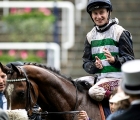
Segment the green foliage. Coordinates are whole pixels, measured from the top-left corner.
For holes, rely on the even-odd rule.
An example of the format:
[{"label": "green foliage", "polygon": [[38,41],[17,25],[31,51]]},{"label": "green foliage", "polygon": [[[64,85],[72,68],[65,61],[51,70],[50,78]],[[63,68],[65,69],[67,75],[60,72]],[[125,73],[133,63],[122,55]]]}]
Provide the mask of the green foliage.
[{"label": "green foliage", "polygon": [[43,58],[38,57],[33,55],[28,56],[25,60],[21,59],[18,60],[22,61],[27,62],[32,62],[43,63],[44,62]]},{"label": "green foliage", "polygon": [[1,56],[0,54],[0,62],[6,64],[12,61],[16,61],[29,62],[44,63],[46,63],[46,57],[44,56],[45,57],[41,57],[37,55],[36,54],[36,53],[32,51],[28,51],[27,53],[27,57],[23,58],[21,57],[22,55],[22,53],[20,53],[16,52],[16,54],[12,56],[7,52],[3,52]]},{"label": "green foliage", "polygon": [[16,58],[12,56],[9,56],[5,54],[5,55],[0,56],[0,62],[6,64],[12,61],[16,61]]},{"label": "green foliage", "polygon": [[6,64],[12,61],[17,61],[28,62],[32,62],[43,63],[46,61],[44,60],[43,59],[36,56],[28,56],[28,58],[26,59],[17,58],[12,56],[7,55],[4,55],[0,56],[0,62]]},{"label": "green foliage", "polygon": [[16,42],[19,41],[37,41],[44,41],[46,38],[46,34],[48,34],[52,33],[53,29],[53,24],[55,20],[55,18],[52,14],[48,15],[44,15],[42,12],[36,11],[32,11],[34,12],[27,13],[15,14],[11,14],[2,18],[6,26],[7,30],[7,31],[10,35],[9,37],[10,41]]}]

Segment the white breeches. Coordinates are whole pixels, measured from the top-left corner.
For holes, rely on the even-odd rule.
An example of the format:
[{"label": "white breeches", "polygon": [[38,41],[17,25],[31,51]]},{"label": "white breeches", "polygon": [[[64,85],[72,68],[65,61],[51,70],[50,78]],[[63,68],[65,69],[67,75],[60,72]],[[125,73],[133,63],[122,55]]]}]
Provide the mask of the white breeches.
[{"label": "white breeches", "polygon": [[107,91],[113,91],[117,86],[118,88],[119,83],[121,79],[109,78],[102,78],[104,79],[100,79],[100,81],[99,81],[89,89],[89,94],[91,98],[97,101],[102,101],[104,98]]}]

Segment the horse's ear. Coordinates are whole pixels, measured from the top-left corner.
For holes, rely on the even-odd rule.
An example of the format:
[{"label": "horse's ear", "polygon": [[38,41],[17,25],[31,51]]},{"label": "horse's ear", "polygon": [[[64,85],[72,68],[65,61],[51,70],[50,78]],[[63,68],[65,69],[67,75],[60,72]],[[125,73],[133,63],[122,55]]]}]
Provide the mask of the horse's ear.
[{"label": "horse's ear", "polygon": [[19,74],[20,74],[20,72],[18,68],[14,65],[11,63],[12,69]]},{"label": "horse's ear", "polygon": [[6,66],[4,66],[0,61],[0,67],[3,73],[4,72],[6,75],[7,73],[9,70],[10,69]]}]

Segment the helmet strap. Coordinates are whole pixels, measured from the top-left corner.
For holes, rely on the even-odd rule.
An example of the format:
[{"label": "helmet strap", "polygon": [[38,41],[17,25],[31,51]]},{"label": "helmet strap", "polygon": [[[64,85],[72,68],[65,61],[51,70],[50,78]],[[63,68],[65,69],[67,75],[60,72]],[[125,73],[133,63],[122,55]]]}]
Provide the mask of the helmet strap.
[{"label": "helmet strap", "polygon": [[109,14],[108,15],[108,20],[109,20],[111,16],[111,13],[108,9]]}]

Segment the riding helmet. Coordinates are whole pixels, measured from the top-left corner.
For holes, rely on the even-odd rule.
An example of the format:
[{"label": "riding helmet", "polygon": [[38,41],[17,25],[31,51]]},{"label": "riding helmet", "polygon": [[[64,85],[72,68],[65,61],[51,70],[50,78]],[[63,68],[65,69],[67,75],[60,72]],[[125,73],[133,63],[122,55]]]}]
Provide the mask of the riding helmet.
[{"label": "riding helmet", "polygon": [[106,8],[110,11],[112,11],[112,5],[110,1],[111,0],[89,0],[88,3],[87,7],[87,11],[90,15],[92,11],[99,8]]}]

